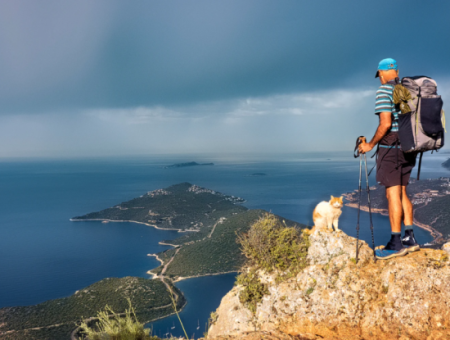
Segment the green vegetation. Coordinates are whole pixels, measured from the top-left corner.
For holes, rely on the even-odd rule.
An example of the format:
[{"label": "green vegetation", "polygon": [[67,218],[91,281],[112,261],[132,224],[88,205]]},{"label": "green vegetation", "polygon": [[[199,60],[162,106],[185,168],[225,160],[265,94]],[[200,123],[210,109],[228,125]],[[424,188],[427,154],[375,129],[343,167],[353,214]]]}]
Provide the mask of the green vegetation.
[{"label": "green vegetation", "polygon": [[[212,274],[224,272],[237,271],[241,268],[245,261],[245,256],[243,255],[237,240],[237,235],[245,233],[249,230],[251,225],[266,213],[262,210],[251,210],[232,216],[217,224],[211,236],[195,242],[184,244],[168,266],[165,275],[172,278]],[[290,224],[297,227],[292,229],[293,231],[306,226],[293,222],[289,221]],[[159,267],[153,272],[160,273],[162,267]]]},{"label": "green vegetation", "polygon": [[249,308],[249,310],[255,313],[257,305],[268,292],[266,285],[260,282],[258,275],[258,271],[262,270],[268,273],[276,272],[277,279],[279,282],[295,275],[307,266],[307,252],[310,244],[308,236],[303,233],[299,228],[286,226],[288,225],[272,214],[266,213],[253,224],[248,232],[240,235],[238,239],[241,249],[247,260],[245,265],[246,269],[237,277],[237,283],[244,287],[239,296],[241,302]]},{"label": "green vegetation", "polygon": [[170,277],[183,277],[210,274],[222,272],[237,271],[243,265],[244,258],[239,249],[239,245],[236,242],[236,233],[244,232],[248,230],[251,224],[261,216],[262,210],[251,210],[230,217],[222,222],[217,224],[211,238],[207,237],[202,240],[192,243],[183,245],[168,267],[165,274]]},{"label": "green vegetation", "polygon": [[116,313],[108,306],[98,313],[96,318],[98,319],[97,323],[92,327],[83,321],[80,326],[80,331],[83,339],[96,340],[157,340],[159,337],[150,336],[150,329],[145,329],[144,324],[137,321],[136,313],[129,300],[129,308],[125,312],[125,316]]},{"label": "green vegetation", "polygon": [[210,190],[186,183],[182,183],[167,188],[153,191],[139,197],[104,210],[87,214],[82,216],[74,217],[73,220],[87,220],[91,219],[125,221],[134,221],[154,225],[160,228],[176,229],[181,230],[193,230],[197,232],[188,233],[178,239],[179,244],[202,238],[208,234],[215,223],[222,217],[227,217],[247,210],[247,208],[237,204],[243,202],[243,199],[237,197],[229,196]]},{"label": "green vegetation", "polygon": [[237,277],[236,284],[244,286],[244,289],[240,293],[239,298],[240,302],[248,308],[252,313],[256,313],[257,304],[261,301],[264,296],[269,294],[268,287],[261,282],[255,269],[248,270],[250,271],[242,273]]},{"label": "green vegetation", "polygon": [[294,275],[306,267],[307,263],[306,257],[309,244],[309,238],[299,228],[289,227],[273,214],[265,213],[257,222],[252,225],[248,233],[240,235],[238,239],[242,252],[248,260],[246,266],[261,269],[269,273],[277,270],[279,276],[283,277]]},{"label": "green vegetation", "polygon": [[[126,277],[124,278],[107,278],[76,292],[75,294],[69,297],[47,301],[33,306],[10,307],[0,309],[0,325],[3,324],[1,331],[4,332],[0,339],[5,340],[16,340],[31,339],[35,340],[52,339],[70,339],[70,334],[76,327],[76,323],[83,319],[96,317],[98,311],[104,309],[106,305],[118,313],[125,313],[129,306],[127,300],[129,299],[136,309],[136,315],[140,322],[148,322],[155,319],[172,314],[174,312],[170,295],[165,284],[159,280],[149,280],[142,278]],[[169,284],[177,296],[177,308],[181,308],[186,302],[181,292],[175,287]]]}]

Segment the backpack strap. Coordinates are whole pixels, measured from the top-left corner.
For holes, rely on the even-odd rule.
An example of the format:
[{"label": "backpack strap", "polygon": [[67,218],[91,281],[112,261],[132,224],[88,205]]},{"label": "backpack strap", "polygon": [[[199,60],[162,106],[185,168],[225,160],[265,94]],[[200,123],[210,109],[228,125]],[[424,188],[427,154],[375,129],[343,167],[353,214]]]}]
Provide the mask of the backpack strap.
[{"label": "backpack strap", "polygon": [[420,178],[421,163],[422,161],[423,152],[420,152],[419,163],[418,167],[417,180],[421,179]]}]

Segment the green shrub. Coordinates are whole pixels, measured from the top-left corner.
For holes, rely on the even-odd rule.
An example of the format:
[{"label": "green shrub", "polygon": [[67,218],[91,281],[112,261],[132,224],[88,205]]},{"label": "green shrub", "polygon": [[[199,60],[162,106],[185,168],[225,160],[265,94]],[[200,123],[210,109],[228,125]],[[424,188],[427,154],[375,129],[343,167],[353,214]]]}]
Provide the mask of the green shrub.
[{"label": "green shrub", "polygon": [[238,276],[236,283],[243,286],[239,296],[240,302],[246,306],[253,313],[255,313],[257,305],[265,295],[269,293],[267,285],[260,282],[258,275],[258,270],[263,270],[269,273],[277,271],[277,280],[280,281],[295,275],[307,266],[307,253],[309,245],[309,237],[301,232],[301,230],[295,227],[289,227],[272,214],[266,213],[254,223],[246,234],[238,235],[238,242],[241,246],[241,250],[247,259],[245,265],[246,269]]},{"label": "green shrub", "polygon": [[156,340],[158,337],[149,336],[150,330],[145,328],[143,323],[138,322],[134,309],[131,305],[131,301],[129,299],[129,309],[126,310],[123,317],[119,314],[115,313],[108,305],[101,311],[97,314],[98,321],[92,328],[84,321],[81,323],[80,328],[81,333],[86,336],[84,339],[95,340]]},{"label": "green shrub", "polygon": [[260,281],[257,273],[254,269],[246,272],[241,273],[237,278],[236,283],[243,286],[243,290],[241,290],[239,297],[240,302],[249,309],[252,313],[256,313],[257,304],[262,300],[263,296],[269,294],[268,287]]},{"label": "green shrub", "polygon": [[308,236],[302,233],[300,229],[293,227],[288,227],[275,216],[272,214],[266,213],[252,225],[248,233],[239,235],[238,240],[241,246],[241,250],[247,259],[246,266],[262,269],[269,273],[276,270],[282,276],[291,276],[297,273],[307,266],[307,252],[309,245],[309,240]]}]

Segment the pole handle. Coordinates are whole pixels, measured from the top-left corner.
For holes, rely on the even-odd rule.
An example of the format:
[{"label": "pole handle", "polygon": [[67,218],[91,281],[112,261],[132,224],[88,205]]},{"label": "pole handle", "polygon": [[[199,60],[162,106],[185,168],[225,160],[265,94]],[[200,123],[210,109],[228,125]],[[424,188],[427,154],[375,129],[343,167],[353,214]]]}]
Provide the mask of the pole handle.
[{"label": "pole handle", "polygon": [[360,157],[359,156],[360,154],[359,149],[359,145],[363,143],[366,143],[366,138],[363,136],[359,136],[356,141],[356,145],[354,151],[354,158]]}]

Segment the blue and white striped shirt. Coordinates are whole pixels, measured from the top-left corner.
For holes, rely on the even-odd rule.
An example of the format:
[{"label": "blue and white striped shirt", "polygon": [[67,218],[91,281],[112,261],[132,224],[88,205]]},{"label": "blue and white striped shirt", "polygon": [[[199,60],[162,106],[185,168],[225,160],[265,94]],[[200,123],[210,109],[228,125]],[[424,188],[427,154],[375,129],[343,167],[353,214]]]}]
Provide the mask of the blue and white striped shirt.
[{"label": "blue and white striped shirt", "polygon": [[392,123],[390,131],[393,132],[398,132],[398,116],[399,112],[397,110],[393,101],[393,92],[396,85],[388,84],[384,84],[379,87],[376,93],[375,114],[379,114],[382,112],[392,112]]}]

